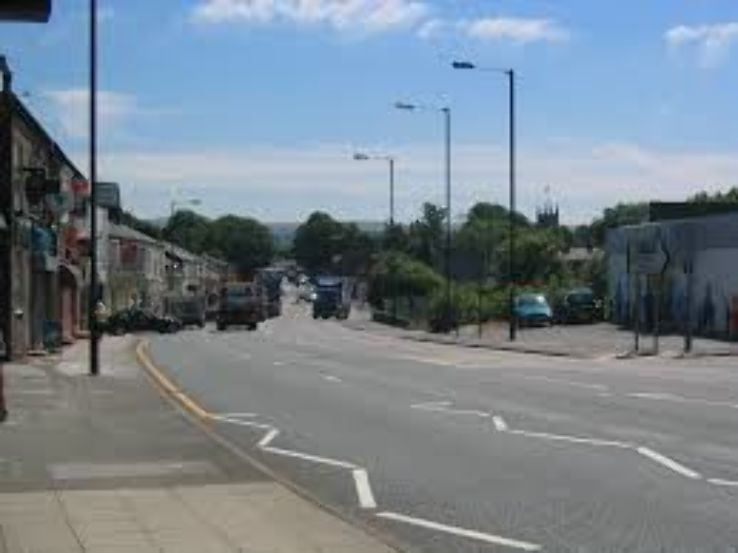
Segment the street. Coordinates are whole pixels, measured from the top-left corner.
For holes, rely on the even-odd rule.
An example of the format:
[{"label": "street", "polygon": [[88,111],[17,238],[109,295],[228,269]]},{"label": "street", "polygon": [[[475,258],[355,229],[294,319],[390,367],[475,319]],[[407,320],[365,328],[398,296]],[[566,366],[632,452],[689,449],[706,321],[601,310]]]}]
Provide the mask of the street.
[{"label": "street", "polygon": [[285,301],[283,315],[252,332],[236,329],[218,333],[213,327],[150,337],[151,359],[212,418],[217,431],[325,503],[360,518],[424,552],[466,551],[726,551],[738,545],[738,438],[734,429],[738,414],[737,376],[729,360],[676,361],[665,359],[590,361],[496,352],[421,343],[350,329],[335,321],[313,321],[306,306]]}]

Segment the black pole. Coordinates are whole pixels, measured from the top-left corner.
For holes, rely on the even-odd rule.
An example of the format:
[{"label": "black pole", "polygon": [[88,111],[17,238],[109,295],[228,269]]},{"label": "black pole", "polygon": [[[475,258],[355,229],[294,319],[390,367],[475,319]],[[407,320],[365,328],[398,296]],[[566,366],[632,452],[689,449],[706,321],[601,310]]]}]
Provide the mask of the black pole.
[{"label": "black pole", "polygon": [[395,209],[394,202],[395,174],[395,161],[393,157],[389,157],[389,179],[390,177],[389,186],[389,220],[391,229],[394,225],[394,213]]},{"label": "black pole", "polygon": [[514,70],[510,68],[507,72],[509,83],[509,201],[510,205],[509,216],[509,320],[509,337],[510,341],[515,341],[517,328],[514,313],[515,289],[516,280],[515,261],[515,219],[516,201],[515,178],[515,85]]},{"label": "black pole", "polygon": [[96,150],[97,134],[96,116],[97,90],[97,9],[96,0],[90,0],[90,18],[89,27],[90,39],[89,50],[90,74],[89,89],[90,99],[89,103],[90,133],[89,149],[90,203],[90,288],[88,296],[88,324],[90,336],[90,362],[89,373],[94,376],[99,373],[99,355],[98,328],[96,316],[98,297],[97,246],[97,196],[96,192],[97,168]]},{"label": "black pole", "polygon": [[446,169],[445,173],[446,181],[446,214],[447,220],[445,256],[446,297],[447,321],[451,324],[451,301],[451,242],[452,238],[451,187],[451,111],[449,107],[443,108],[445,118],[445,161]]},{"label": "black pole", "polygon": [[[394,165],[395,161],[393,157],[389,157],[389,168],[390,186],[389,191],[390,195],[389,200],[389,227],[390,237],[394,232]],[[398,303],[397,284],[396,269],[394,259],[391,259],[391,277],[392,299],[392,315],[393,323],[397,324],[398,314]]]}]

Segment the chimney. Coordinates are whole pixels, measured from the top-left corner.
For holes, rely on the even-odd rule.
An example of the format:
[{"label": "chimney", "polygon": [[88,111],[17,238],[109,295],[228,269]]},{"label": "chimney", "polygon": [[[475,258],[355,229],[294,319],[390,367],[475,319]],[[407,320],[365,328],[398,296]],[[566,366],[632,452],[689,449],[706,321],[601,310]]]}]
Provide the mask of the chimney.
[{"label": "chimney", "polygon": [[2,74],[2,92],[12,92],[12,73],[9,67],[5,56],[0,55],[0,71]]}]

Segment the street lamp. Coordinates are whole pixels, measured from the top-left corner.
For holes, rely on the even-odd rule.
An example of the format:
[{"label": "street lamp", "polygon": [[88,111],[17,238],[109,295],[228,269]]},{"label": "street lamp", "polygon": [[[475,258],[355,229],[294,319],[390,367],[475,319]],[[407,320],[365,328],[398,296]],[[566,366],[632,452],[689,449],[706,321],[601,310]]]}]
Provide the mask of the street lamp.
[{"label": "street lamp", "polygon": [[[395,160],[394,156],[388,155],[370,155],[363,152],[356,152],[353,156],[354,161],[368,161],[372,160],[387,161],[389,165],[389,225],[388,230],[391,238],[394,228],[394,188]],[[393,321],[397,322],[398,303],[397,301],[396,280],[394,264],[390,259],[391,266],[392,306],[392,313]]]},{"label": "street lamp", "polygon": [[389,168],[389,223],[390,227],[394,227],[394,209],[395,201],[394,203],[395,160],[394,156],[388,155],[371,155],[361,152],[356,152],[353,156],[354,161],[365,161],[376,160],[388,162]]},{"label": "street lamp", "polygon": [[441,107],[427,107],[422,105],[398,101],[393,106],[399,110],[409,111],[428,110],[441,112],[444,116],[445,128],[445,170],[446,192],[446,219],[447,225],[445,255],[446,302],[446,313],[447,317],[446,324],[450,323],[451,297],[451,247],[452,233],[451,210],[451,108],[447,106]]},{"label": "street lamp", "polygon": [[452,68],[459,70],[476,70],[503,74],[507,76],[509,89],[509,221],[509,268],[510,274],[509,291],[509,339],[513,342],[516,338],[516,326],[513,314],[515,293],[516,275],[514,267],[515,261],[515,220],[516,198],[516,170],[515,147],[516,138],[515,131],[515,73],[513,69],[479,67],[468,61],[453,61]]},{"label": "street lamp", "polygon": [[180,200],[178,201],[173,199],[170,203],[170,219],[175,215],[177,206],[191,205],[192,206],[198,206],[202,204],[201,200],[197,198],[190,198],[192,199]]}]

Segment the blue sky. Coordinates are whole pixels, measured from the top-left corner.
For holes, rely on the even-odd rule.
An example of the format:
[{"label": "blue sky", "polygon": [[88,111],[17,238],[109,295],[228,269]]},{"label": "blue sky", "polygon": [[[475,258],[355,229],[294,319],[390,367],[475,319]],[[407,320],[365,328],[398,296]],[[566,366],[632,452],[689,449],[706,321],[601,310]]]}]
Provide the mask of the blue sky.
[{"label": "blue sky", "polygon": [[[380,219],[387,216],[386,169],[380,162],[355,162],[350,159],[354,149],[398,156],[398,214],[406,220],[416,214],[422,201],[443,201],[441,119],[435,112],[402,113],[391,108],[397,99],[453,107],[454,216],[459,218],[474,200],[506,202],[507,94],[504,78],[494,73],[452,71],[449,62],[460,57],[482,65],[515,68],[519,76],[519,206],[530,215],[544,200],[546,186],[568,222],[585,221],[606,206],[622,200],[679,199],[697,190],[738,185],[738,4],[733,0],[483,0],[100,0],[101,178],[120,181],[127,207],[146,217],[166,214],[171,199],[199,198],[206,214],[236,212],[274,221],[297,220],[318,207],[349,219]],[[50,25],[2,25],[0,47],[15,71],[15,88],[86,171],[86,0],[57,0]]]}]

